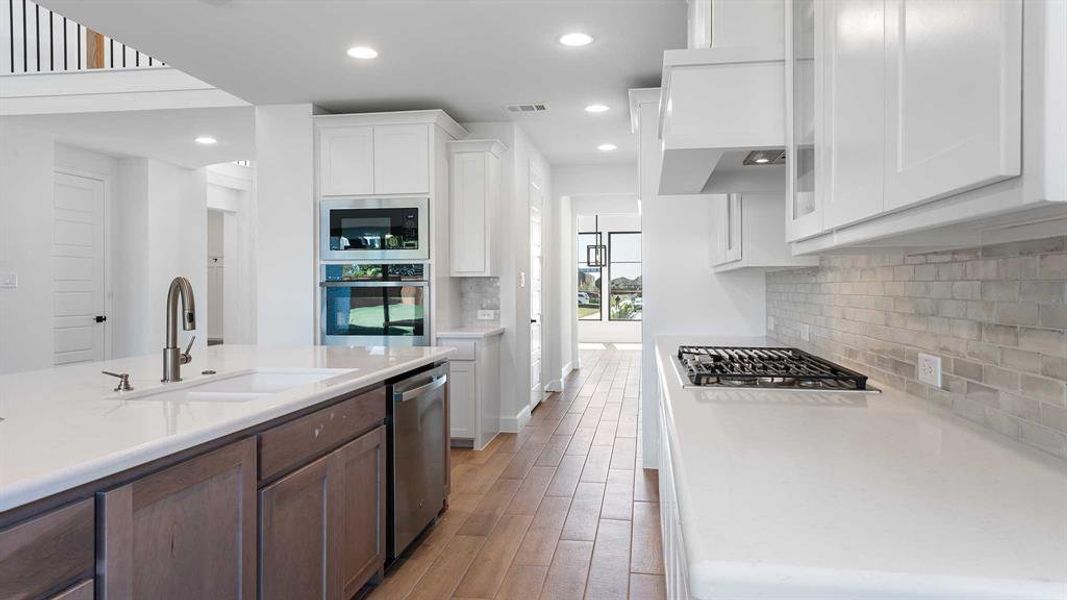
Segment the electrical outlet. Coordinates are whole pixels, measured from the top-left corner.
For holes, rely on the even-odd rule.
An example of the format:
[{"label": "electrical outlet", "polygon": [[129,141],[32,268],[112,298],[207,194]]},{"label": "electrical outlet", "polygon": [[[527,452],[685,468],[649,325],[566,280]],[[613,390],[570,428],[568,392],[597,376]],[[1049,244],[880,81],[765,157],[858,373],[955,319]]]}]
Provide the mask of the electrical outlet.
[{"label": "electrical outlet", "polygon": [[918,354],[918,378],[920,382],[940,388],[942,385],[942,378],[941,357],[922,353]]},{"label": "electrical outlet", "polygon": [[477,320],[491,321],[496,319],[496,310],[487,310],[483,309],[477,311]]},{"label": "electrical outlet", "polygon": [[810,325],[806,324],[799,324],[799,336],[801,340],[806,341],[810,341],[811,335],[811,329]]},{"label": "electrical outlet", "polygon": [[0,288],[18,288],[18,274],[15,272],[0,272]]}]

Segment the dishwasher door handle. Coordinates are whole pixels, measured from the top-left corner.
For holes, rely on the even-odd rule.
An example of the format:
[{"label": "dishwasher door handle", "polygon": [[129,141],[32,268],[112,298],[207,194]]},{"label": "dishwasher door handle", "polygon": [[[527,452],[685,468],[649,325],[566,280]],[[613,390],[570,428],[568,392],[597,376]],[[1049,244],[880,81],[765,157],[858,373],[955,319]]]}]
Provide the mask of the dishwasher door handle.
[{"label": "dishwasher door handle", "polygon": [[394,392],[393,397],[393,402],[405,402],[431,391],[435,390],[445,385],[448,379],[447,375],[443,374],[438,377],[434,378],[431,382],[415,388],[401,392]]}]

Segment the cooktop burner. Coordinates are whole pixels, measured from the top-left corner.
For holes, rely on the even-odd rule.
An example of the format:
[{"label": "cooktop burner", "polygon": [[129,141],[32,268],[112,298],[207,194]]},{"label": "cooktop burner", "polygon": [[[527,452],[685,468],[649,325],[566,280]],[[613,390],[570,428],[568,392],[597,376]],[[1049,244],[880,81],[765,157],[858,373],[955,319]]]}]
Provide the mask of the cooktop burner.
[{"label": "cooktop burner", "polygon": [[719,387],[804,389],[814,390],[859,391],[867,389],[866,376],[796,348],[726,347],[714,346],[680,346],[677,356],[691,384],[696,386]]}]

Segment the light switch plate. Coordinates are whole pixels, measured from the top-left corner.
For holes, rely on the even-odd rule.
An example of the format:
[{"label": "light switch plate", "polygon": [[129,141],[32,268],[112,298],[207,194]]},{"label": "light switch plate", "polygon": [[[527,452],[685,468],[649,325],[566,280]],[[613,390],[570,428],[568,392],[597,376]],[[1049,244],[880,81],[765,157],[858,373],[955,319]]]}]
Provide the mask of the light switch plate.
[{"label": "light switch plate", "polygon": [[811,333],[811,329],[810,325],[806,324],[799,324],[799,337],[804,341],[810,341]]},{"label": "light switch plate", "polygon": [[18,288],[18,274],[15,272],[0,272],[0,288]]},{"label": "light switch plate", "polygon": [[496,310],[487,310],[483,309],[477,311],[477,319],[480,320],[491,321],[496,319]]},{"label": "light switch plate", "polygon": [[768,317],[767,324],[767,329],[771,331],[777,330],[776,329],[776,321],[774,317]]},{"label": "light switch plate", "polygon": [[918,354],[918,378],[920,382],[940,388],[942,385],[942,378],[941,357],[922,353]]}]

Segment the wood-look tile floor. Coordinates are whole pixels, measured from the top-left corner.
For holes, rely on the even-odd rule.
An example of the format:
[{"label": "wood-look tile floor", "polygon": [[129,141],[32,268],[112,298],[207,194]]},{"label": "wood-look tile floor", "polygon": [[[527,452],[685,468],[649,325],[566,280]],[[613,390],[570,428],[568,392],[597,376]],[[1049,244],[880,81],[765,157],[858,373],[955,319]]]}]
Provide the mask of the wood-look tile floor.
[{"label": "wood-look tile floor", "polygon": [[665,599],[656,471],[642,469],[638,421],[641,352],[608,345],[603,350],[581,350],[582,369],[571,374],[562,393],[551,394],[533,413],[530,423],[517,434],[501,434],[481,452],[453,448],[451,506],[414,552],[369,595],[372,600],[440,598],[479,599]]}]

